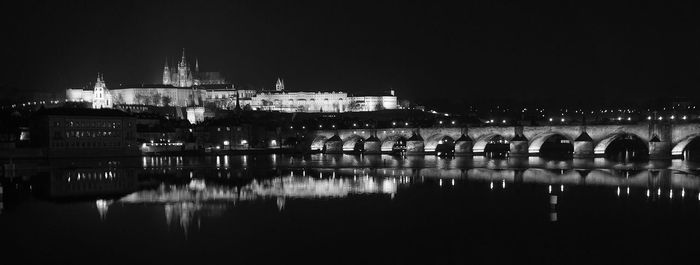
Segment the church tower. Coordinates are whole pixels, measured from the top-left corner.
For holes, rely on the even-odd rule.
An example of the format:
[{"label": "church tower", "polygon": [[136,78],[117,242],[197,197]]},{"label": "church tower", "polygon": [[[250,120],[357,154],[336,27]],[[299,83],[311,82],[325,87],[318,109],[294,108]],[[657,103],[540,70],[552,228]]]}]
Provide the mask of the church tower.
[{"label": "church tower", "polygon": [[112,100],[111,96],[106,88],[103,76],[98,73],[97,79],[94,87],[93,94],[93,103],[92,105],[93,109],[110,108],[112,107]]},{"label": "church tower", "polygon": [[185,50],[183,47],[183,51],[181,60],[178,65],[178,78],[179,84],[176,86],[181,87],[187,87],[192,86],[192,77],[190,69],[185,56]]},{"label": "church tower", "polygon": [[275,86],[276,91],[283,91],[284,89],[284,83],[282,79],[278,78]]},{"label": "church tower", "polygon": [[172,81],[171,79],[171,75],[170,68],[169,69],[167,58],[166,59],[165,64],[163,72],[163,84],[166,85],[170,85]]}]

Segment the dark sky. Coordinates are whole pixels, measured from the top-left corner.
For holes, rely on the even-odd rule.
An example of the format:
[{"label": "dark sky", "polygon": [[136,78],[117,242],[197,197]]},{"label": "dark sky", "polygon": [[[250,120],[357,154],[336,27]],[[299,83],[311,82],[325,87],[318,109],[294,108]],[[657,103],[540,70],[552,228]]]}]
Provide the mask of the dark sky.
[{"label": "dark sky", "polygon": [[447,99],[472,101],[484,98],[520,100],[590,100],[628,97],[689,96],[700,88],[700,11],[694,2],[646,1],[606,1],[599,4],[588,1],[479,1],[455,3],[400,1],[171,1],[60,1],[54,2],[32,1],[2,6],[0,21],[3,25],[1,85],[5,91],[62,91],[66,88],[92,82],[98,72],[103,72],[109,85],[159,82],[165,56],[177,58],[183,46],[189,55],[198,57],[203,70],[223,72],[236,85],[272,88],[277,76],[284,77],[290,90],[314,90],[379,91],[394,87],[399,96],[413,100]]}]

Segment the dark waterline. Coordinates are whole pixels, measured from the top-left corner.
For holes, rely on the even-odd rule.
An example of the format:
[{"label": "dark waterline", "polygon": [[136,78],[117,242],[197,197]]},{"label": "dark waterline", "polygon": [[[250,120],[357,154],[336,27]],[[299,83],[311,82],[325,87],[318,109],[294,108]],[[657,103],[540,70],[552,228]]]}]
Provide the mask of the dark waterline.
[{"label": "dark waterline", "polygon": [[504,159],[370,156],[318,155],[303,157],[266,155],[262,156],[178,157],[145,157],[136,159],[25,161],[17,162],[17,178],[3,181],[3,207],[0,216],[0,232],[3,236],[3,264],[96,263],[206,264],[221,260],[241,264],[298,263],[351,264],[465,264],[539,263],[544,264],[674,264],[695,256],[700,216],[700,178],[696,175],[697,164],[678,160],[662,162],[621,163],[603,159],[558,161],[535,158]]}]

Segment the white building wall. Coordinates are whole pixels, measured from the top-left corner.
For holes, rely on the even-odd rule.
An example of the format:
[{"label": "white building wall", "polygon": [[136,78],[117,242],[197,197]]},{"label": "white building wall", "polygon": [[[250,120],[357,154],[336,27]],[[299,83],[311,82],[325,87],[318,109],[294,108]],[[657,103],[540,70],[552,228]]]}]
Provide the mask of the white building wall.
[{"label": "white building wall", "polygon": [[251,105],[252,109],[279,111],[286,112],[344,112],[349,110],[349,102],[347,93],[341,92],[293,92],[269,93],[259,93],[251,98]]},{"label": "white building wall", "polygon": [[70,88],[66,90],[66,99],[67,101],[76,102],[83,101],[83,89],[81,88]]}]

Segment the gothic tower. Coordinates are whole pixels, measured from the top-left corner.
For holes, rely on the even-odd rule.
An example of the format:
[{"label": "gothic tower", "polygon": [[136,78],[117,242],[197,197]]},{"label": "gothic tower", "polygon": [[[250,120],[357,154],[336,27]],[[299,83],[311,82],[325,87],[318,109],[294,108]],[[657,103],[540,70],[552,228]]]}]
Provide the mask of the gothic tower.
[{"label": "gothic tower", "polygon": [[278,78],[275,86],[276,91],[283,91],[284,89],[284,83],[282,79]]},{"label": "gothic tower", "polygon": [[187,87],[192,86],[192,76],[191,71],[185,57],[185,50],[183,47],[183,51],[181,60],[178,65],[178,78],[179,84],[176,86],[183,87]]},{"label": "gothic tower", "polygon": [[168,64],[167,57],[165,63],[165,64],[163,72],[163,83],[164,85],[168,85],[171,84],[171,73]]}]

